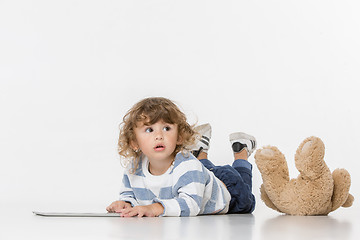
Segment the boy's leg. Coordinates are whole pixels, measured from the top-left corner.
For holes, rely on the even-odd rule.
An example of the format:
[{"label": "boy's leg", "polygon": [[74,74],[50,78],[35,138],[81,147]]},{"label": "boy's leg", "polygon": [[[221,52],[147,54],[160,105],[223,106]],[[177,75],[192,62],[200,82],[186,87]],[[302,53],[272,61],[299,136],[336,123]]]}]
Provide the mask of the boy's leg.
[{"label": "boy's leg", "polygon": [[210,147],[211,132],[212,132],[211,126],[208,122],[207,124],[203,124],[198,126],[194,128],[195,132],[197,132],[197,136],[194,145],[190,146],[189,147],[193,155],[199,159],[202,159],[206,157],[202,156],[199,155],[203,154],[207,154],[208,151]]},{"label": "boy's leg", "polygon": [[208,154],[203,152],[201,152],[197,158],[208,170],[213,171],[213,170],[216,166],[208,159]]},{"label": "boy's leg", "polygon": [[252,188],[252,164],[251,164],[247,161],[248,159],[248,154],[246,150],[247,149],[243,149],[239,152],[234,152],[234,161],[232,165],[232,166],[242,177],[245,183],[249,185],[251,190]]},{"label": "boy's leg", "polygon": [[[251,164],[244,160],[239,160],[235,161],[235,168],[229,165],[221,166],[215,166],[211,161],[207,159],[207,154],[203,154],[198,156],[199,161],[209,170],[213,172],[216,177],[225,184],[231,196],[231,199],[228,213],[250,213],[254,210],[255,204],[255,199],[252,193],[251,174],[251,169],[248,169],[249,165],[251,166]],[[248,165],[242,166],[247,163]]]},{"label": "boy's leg", "polygon": [[233,164],[232,166],[241,176],[243,180],[250,188],[250,191],[252,188],[252,164],[250,164],[247,160],[241,159],[236,159]]},{"label": "boy's leg", "polygon": [[192,153],[207,169],[211,171],[213,170],[215,166],[212,162],[208,160],[208,153],[207,153],[210,147],[211,131],[212,133],[211,125],[208,123],[197,126],[194,130],[198,133],[197,141],[193,145],[188,148],[190,148]]},{"label": "boy's leg", "polygon": [[[224,166],[215,166],[208,158],[207,150],[210,148],[211,127],[208,123],[197,127],[196,129],[200,136],[197,142],[191,148],[193,153],[207,169],[213,172],[215,176],[223,182],[226,186],[231,195],[230,207],[228,213],[250,213],[254,210],[255,204],[255,198],[251,191],[251,168],[246,170],[241,164],[236,163],[235,166],[237,169],[228,165]],[[246,159],[252,152],[256,146],[256,140],[251,138],[249,141],[237,141],[239,137],[250,136],[242,133],[236,133],[229,136],[234,152],[235,158]],[[236,151],[236,149],[242,150],[243,146],[247,147],[246,152],[240,151]],[[244,174],[245,179],[243,179],[241,173],[248,171],[248,175]],[[235,162],[241,162],[240,160]]]},{"label": "boy's leg", "polygon": [[247,162],[248,158],[248,154],[246,150],[244,149],[243,149],[239,152],[234,152],[234,158],[235,160],[240,159],[246,160]]},{"label": "boy's leg", "polygon": [[204,152],[200,152],[197,157],[198,160],[204,159],[208,159],[208,154]]},{"label": "boy's leg", "polygon": [[[211,170],[217,178],[221,180],[226,186],[231,196],[231,199],[228,213],[250,213],[254,210],[255,204],[255,199],[252,193],[251,186],[245,181],[240,173],[233,167],[229,165],[223,166],[216,166],[208,170]],[[206,164],[201,160],[204,165]]]},{"label": "boy's leg", "polygon": [[252,165],[247,161],[249,157],[256,148],[257,144],[256,139],[252,136],[245,133],[237,132],[230,134],[230,140],[234,154],[234,160],[233,167],[242,177],[245,183],[249,185],[250,189],[252,189]]},{"label": "boy's leg", "polygon": [[253,136],[243,133],[238,132],[230,135],[230,140],[234,154],[234,158],[235,160],[231,168],[238,174],[237,180],[231,190],[233,192],[232,197],[234,200],[232,208],[229,212],[234,213],[250,213],[254,210],[255,206],[255,198],[252,192],[252,166],[247,160],[248,158],[255,149],[257,144],[255,139]]}]

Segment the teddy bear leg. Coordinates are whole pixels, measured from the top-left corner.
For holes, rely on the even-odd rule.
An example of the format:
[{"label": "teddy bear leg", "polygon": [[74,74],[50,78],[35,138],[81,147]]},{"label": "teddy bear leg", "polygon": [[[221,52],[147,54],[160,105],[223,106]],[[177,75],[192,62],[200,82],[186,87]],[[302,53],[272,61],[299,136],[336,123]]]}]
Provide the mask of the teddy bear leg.
[{"label": "teddy bear leg", "polygon": [[316,179],[322,174],[326,171],[330,177],[331,173],[324,161],[325,147],[321,139],[317,137],[312,136],[305,139],[299,146],[296,152],[295,157],[295,163],[296,167],[303,176],[312,179]]},{"label": "teddy bear leg", "polygon": [[264,187],[263,183],[260,188],[261,198],[263,202],[264,202],[266,206],[270,208],[279,212],[281,212],[273,203],[268,196],[264,188]]},{"label": "teddy bear leg", "polygon": [[276,204],[277,200],[278,202],[281,194],[289,182],[289,176],[288,167],[284,155],[275,147],[271,146],[267,146],[262,149],[258,149],[254,157],[257,166],[261,174],[263,181],[264,189],[268,197],[272,202]]},{"label": "teddy bear leg", "polygon": [[343,169],[335,169],[332,174],[332,175],[334,182],[334,187],[332,199],[332,207],[331,211],[333,211],[340,207],[340,206],[349,207],[351,206],[354,199],[352,195],[349,192],[351,181],[350,175],[347,170]]}]

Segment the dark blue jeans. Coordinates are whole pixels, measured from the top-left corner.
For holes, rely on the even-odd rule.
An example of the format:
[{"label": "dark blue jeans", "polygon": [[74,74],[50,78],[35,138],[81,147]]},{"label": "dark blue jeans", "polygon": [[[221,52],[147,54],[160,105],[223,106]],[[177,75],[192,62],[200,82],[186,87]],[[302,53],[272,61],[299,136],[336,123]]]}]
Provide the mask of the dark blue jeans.
[{"label": "dark blue jeans", "polygon": [[255,198],[252,192],[252,165],[248,161],[241,159],[235,160],[232,166],[228,165],[222,166],[215,166],[210,160],[206,159],[200,159],[201,163],[209,170],[213,172],[215,176],[223,182],[226,186],[231,195],[231,199],[228,213],[250,213],[254,211],[255,205]]}]

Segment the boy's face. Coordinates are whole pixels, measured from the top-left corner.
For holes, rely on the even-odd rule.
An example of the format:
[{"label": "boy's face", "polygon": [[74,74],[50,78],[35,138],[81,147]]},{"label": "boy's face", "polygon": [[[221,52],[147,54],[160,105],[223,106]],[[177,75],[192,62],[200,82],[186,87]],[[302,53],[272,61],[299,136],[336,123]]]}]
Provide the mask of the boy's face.
[{"label": "boy's face", "polygon": [[177,124],[169,124],[161,120],[151,125],[146,125],[143,123],[138,123],[135,129],[134,129],[136,140],[135,142],[131,142],[131,146],[135,149],[140,149],[148,158],[150,162],[157,161],[172,162],[174,157],[173,153],[176,147],[180,143],[178,135],[178,128]]}]

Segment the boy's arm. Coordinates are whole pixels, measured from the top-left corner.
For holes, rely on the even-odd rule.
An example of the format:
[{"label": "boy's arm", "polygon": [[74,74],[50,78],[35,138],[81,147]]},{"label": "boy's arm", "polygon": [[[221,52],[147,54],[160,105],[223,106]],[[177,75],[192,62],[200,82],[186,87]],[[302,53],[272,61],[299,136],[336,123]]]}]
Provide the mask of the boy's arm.
[{"label": "boy's arm", "polygon": [[[165,199],[166,198],[159,199],[155,199],[154,202],[159,203],[165,208],[161,216],[195,216],[199,214],[201,209],[202,201],[204,196],[205,190],[205,184],[209,176],[206,173],[201,163],[197,161],[196,162],[190,161],[184,163],[183,162],[184,166],[178,166],[179,169],[175,169],[173,174],[176,174],[178,179],[176,183],[173,187],[173,190],[177,192],[177,196],[173,198]],[[193,169],[189,171],[185,169]]]},{"label": "boy's arm", "polygon": [[195,216],[199,214],[201,207],[203,197],[205,190],[205,183],[206,175],[201,171],[188,171],[183,174],[173,188],[177,190],[177,197],[172,197],[168,199],[161,199],[157,198],[153,200],[153,204],[148,205],[138,206],[121,210],[121,216],[126,217],[138,216],[139,217],[148,216],[146,217],[165,216]]},{"label": "boy's arm", "polygon": [[137,201],[134,193],[132,188],[131,187],[130,181],[128,175],[125,173],[124,173],[120,192],[120,196],[119,200],[122,201],[130,203],[132,207],[139,205],[138,201]]}]

